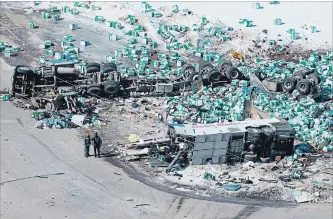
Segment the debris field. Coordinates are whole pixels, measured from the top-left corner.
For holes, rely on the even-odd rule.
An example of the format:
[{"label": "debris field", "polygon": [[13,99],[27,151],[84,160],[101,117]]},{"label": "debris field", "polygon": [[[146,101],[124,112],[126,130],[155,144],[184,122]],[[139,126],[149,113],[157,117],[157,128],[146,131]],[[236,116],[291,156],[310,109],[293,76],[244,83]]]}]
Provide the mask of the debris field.
[{"label": "debris field", "polygon": [[[314,24],[306,24],[301,27],[289,26],[288,21],[277,17],[271,23],[285,32],[273,37],[266,28],[249,35],[250,28],[257,28],[256,21],[239,16],[237,27],[230,26],[211,16],[204,16],[187,8],[175,4],[158,8],[147,2],[136,3],[86,2],[8,2],[0,4],[5,8],[1,18],[0,58],[13,69],[8,87],[1,87],[1,101],[10,101],[18,107],[31,110],[32,119],[36,120],[35,129],[58,129],[77,128],[79,136],[99,132],[103,140],[102,150],[105,155],[121,161],[152,181],[201,193],[226,195],[258,200],[263,199],[296,202],[332,202],[333,122],[333,50],[331,45],[312,47],[304,41],[313,42],[311,38],[324,33]],[[270,7],[278,7],[286,2],[244,3],[255,13]]]}]

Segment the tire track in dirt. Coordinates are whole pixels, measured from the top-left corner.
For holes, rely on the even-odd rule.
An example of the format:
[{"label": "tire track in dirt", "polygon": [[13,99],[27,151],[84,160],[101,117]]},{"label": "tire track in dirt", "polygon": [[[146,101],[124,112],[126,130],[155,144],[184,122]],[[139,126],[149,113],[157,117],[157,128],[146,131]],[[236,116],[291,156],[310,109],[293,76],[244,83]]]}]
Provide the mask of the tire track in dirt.
[{"label": "tire track in dirt", "polygon": [[231,219],[246,219],[248,218],[253,214],[258,211],[262,209],[261,207],[248,205],[249,206],[245,206],[240,212],[238,212],[236,216]]},{"label": "tire track in dirt", "polygon": [[185,197],[181,196],[178,203],[177,208],[177,214],[181,209],[182,207],[185,202],[186,198],[185,200]]}]

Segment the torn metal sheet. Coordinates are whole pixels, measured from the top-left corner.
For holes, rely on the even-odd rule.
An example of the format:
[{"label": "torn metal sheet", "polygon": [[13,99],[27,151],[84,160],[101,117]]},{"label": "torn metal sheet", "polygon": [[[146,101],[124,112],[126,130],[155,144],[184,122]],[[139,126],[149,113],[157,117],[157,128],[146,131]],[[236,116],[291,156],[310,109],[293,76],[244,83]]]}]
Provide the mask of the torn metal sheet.
[{"label": "torn metal sheet", "polygon": [[83,124],[84,118],[85,120],[85,115],[73,115],[72,120],[71,118],[72,123],[74,123],[76,125],[81,127]]}]

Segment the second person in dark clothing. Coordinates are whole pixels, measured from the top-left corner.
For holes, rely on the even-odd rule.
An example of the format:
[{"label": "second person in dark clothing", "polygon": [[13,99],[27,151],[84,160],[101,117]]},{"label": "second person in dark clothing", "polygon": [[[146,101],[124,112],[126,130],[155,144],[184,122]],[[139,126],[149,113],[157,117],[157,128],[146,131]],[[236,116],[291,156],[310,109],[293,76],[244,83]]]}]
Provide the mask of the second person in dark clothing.
[{"label": "second person in dark clothing", "polygon": [[93,139],[94,145],[94,151],[95,157],[97,157],[96,152],[97,150],[98,158],[100,158],[100,148],[102,144],[102,140],[98,135],[96,132],[95,135]]},{"label": "second person in dark clothing", "polygon": [[86,137],[84,139],[84,145],[85,157],[88,158],[89,154],[90,147],[91,141],[91,139],[89,133],[86,133]]}]

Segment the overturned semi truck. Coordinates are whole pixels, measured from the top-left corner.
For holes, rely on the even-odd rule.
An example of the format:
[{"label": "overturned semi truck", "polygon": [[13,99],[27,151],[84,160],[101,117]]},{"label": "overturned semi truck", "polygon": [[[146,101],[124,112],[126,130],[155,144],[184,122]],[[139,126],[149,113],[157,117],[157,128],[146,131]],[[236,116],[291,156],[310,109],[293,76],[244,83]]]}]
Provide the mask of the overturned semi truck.
[{"label": "overturned semi truck", "polygon": [[[217,83],[221,84],[221,82],[229,83],[234,80],[244,80],[249,81],[251,87],[256,88],[267,94],[274,99],[275,94],[283,92],[284,93],[292,93],[295,89],[300,93],[299,98],[307,96],[315,99],[320,98],[322,90],[322,82],[320,77],[313,69],[305,67],[299,68],[298,70],[290,69],[293,73],[291,77],[283,78],[270,78],[264,77],[264,75],[259,68],[253,68],[254,70],[253,74],[247,74],[239,70],[243,63],[235,64],[229,61],[220,62],[215,68],[210,62],[204,62],[200,63],[200,68],[199,72],[194,72],[193,66],[187,65],[186,67],[191,73],[186,74],[191,81],[193,76],[200,77],[204,82],[204,84],[212,84]],[[287,68],[284,66],[279,66],[282,68]]]},{"label": "overturned semi truck", "polygon": [[292,154],[295,136],[295,132],[284,119],[271,118],[273,119],[248,120],[237,122],[218,123],[206,124],[183,124],[169,125],[168,133],[171,140],[171,144],[185,144],[188,151],[190,151],[189,160],[192,165],[198,165],[210,163],[215,164],[219,164],[246,161],[255,161],[264,158],[269,158],[273,160],[278,156],[282,158]]},{"label": "overturned semi truck", "polygon": [[167,78],[157,78],[151,79],[136,77],[121,77],[120,73],[117,70],[117,66],[113,63],[107,63],[102,66],[97,63],[89,63],[83,68],[79,68],[77,59],[73,61],[61,60],[52,60],[46,62],[37,69],[33,69],[25,66],[16,66],[14,70],[12,82],[12,96],[19,98],[27,98],[38,95],[46,91],[57,91],[62,88],[69,87],[76,91],[81,95],[89,95],[99,97],[113,97],[123,95],[129,95],[134,93],[163,94],[175,94],[181,90],[190,87],[189,81],[178,78],[171,79]]},{"label": "overturned semi truck", "polygon": [[87,92],[92,93],[96,92],[96,87],[101,87],[112,73],[112,66],[110,66],[104,74],[100,74],[100,65],[97,63],[90,63],[86,65],[86,70],[84,71],[77,66],[77,60],[73,60],[69,61],[65,60],[52,60],[46,62],[37,69],[33,69],[25,66],[16,66],[14,70],[12,84],[12,92],[14,97],[29,97],[37,95],[46,91],[55,91],[62,87],[74,87],[86,90]]},{"label": "overturned semi truck", "polygon": [[204,85],[222,85],[225,83],[230,83],[234,80],[244,80],[249,82],[249,84],[252,88],[256,88],[269,95],[273,99],[275,99],[275,95],[279,93],[291,93],[296,90],[300,93],[299,98],[308,97],[315,99],[320,98],[322,93],[322,82],[319,75],[313,71],[315,70],[304,67],[293,72],[292,76],[284,79],[278,78],[265,78],[259,68],[254,68],[254,74],[247,74],[239,70],[242,64],[236,65],[229,61],[220,62],[217,66],[213,66],[211,63],[202,61],[199,66],[200,66],[198,73],[195,71],[193,66],[189,65],[184,65],[183,70],[184,74],[187,79],[192,82],[196,80],[201,80]]},{"label": "overturned semi truck", "polygon": [[21,98],[26,98],[38,95],[46,91],[57,91],[61,88],[68,87],[82,95],[87,95],[99,97],[107,97],[146,95],[152,96],[157,95],[178,95],[183,91],[188,91],[192,89],[193,84],[220,86],[235,80],[248,80],[251,86],[258,88],[272,96],[278,92],[291,92],[296,88],[302,96],[306,95],[310,95],[314,98],[319,97],[321,93],[320,78],[315,74],[310,71],[305,72],[299,71],[294,73],[292,78],[287,78],[282,81],[276,80],[262,79],[260,72],[253,74],[249,76],[241,72],[232,62],[226,61],[220,63],[215,67],[209,62],[202,62],[198,71],[190,64],[185,64],[182,68],[183,75],[177,76],[172,76],[166,77],[160,76],[158,72],[153,73],[155,77],[147,77],[143,75],[127,76],[122,76],[118,71],[116,64],[112,63],[106,63],[102,65],[95,63],[89,63],[84,66],[80,66],[78,60],[50,60],[42,64],[38,69],[34,69],[24,66],[16,66],[14,70],[12,86],[12,92],[13,96]]}]

